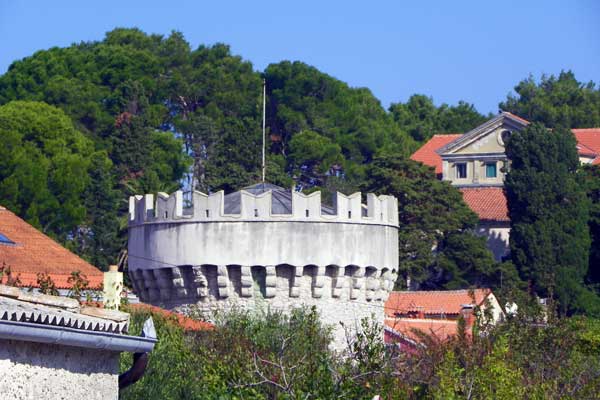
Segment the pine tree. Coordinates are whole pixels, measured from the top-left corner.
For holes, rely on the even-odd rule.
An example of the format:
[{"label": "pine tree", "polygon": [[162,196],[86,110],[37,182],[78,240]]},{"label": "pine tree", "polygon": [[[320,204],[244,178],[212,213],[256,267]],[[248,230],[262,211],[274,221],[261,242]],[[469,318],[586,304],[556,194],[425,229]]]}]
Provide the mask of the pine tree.
[{"label": "pine tree", "polygon": [[582,312],[591,309],[589,292],[583,286],[588,267],[590,237],[587,224],[589,215],[589,203],[583,188],[578,182],[577,171],[579,164],[575,138],[569,129],[548,130],[542,124],[534,123],[521,132],[515,132],[507,143],[506,150],[511,166],[505,185],[511,222],[510,244],[512,259],[522,278],[530,283],[535,292],[542,297],[554,295],[562,312]]},{"label": "pine tree", "polygon": [[447,182],[438,180],[433,169],[411,160],[406,160],[396,156],[376,158],[367,171],[367,183],[362,190],[393,195],[398,198],[400,227],[399,234],[400,270],[414,282],[419,282],[426,288],[464,288],[474,284],[491,283],[488,278],[494,276],[498,267],[486,246],[484,239],[476,237],[472,230],[477,225],[478,217],[464,202],[461,193]]},{"label": "pine tree", "polygon": [[85,194],[85,204],[87,209],[88,227],[84,241],[84,248],[80,251],[94,265],[104,270],[111,264],[115,263],[119,251],[124,245],[124,238],[119,235],[120,227],[120,221],[118,215],[120,199],[120,192],[113,188],[112,163],[103,152],[97,152],[92,156],[89,175],[90,183]]}]

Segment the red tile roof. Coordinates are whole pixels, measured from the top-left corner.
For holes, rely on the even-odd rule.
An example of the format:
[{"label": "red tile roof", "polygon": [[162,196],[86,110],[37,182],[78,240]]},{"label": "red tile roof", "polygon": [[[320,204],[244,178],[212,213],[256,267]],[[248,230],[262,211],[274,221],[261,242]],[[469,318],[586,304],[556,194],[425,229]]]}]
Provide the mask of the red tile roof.
[{"label": "red tile roof", "polygon": [[90,288],[99,288],[103,281],[103,273],[99,270],[36,229],[10,211],[0,206],[0,232],[15,244],[6,244],[0,243],[0,267],[4,263],[11,268],[11,272],[19,277],[22,286],[30,286],[37,287],[37,273],[48,273],[58,288],[64,289],[73,286],[67,282],[73,271],[80,271],[89,281]]},{"label": "red tile roof", "polygon": [[175,312],[163,309],[159,307],[143,303],[137,303],[128,305],[128,310],[134,311],[136,310],[147,311],[152,313],[161,315],[167,318],[173,318],[177,323],[180,326],[185,330],[195,331],[208,330],[212,330],[215,328],[213,324],[205,321],[196,320]]},{"label": "red tile roof", "polygon": [[[475,301],[474,305],[478,306],[482,304],[491,292],[491,289],[477,289],[473,290],[427,291],[393,291],[388,298],[385,304],[384,312],[387,317],[394,317],[396,313],[421,312],[426,315],[439,314],[455,315],[460,314],[463,305],[471,304]],[[474,299],[470,296],[472,292]]]},{"label": "red tile roof", "polygon": [[592,165],[596,165],[600,164],[600,128],[589,128],[585,129],[572,129],[573,133],[577,139],[578,145],[578,151],[580,155],[586,156],[595,159],[592,161]]},{"label": "red tile roof", "polygon": [[463,134],[437,134],[430,139],[410,157],[412,160],[421,162],[426,165],[434,167],[436,174],[442,174],[442,159],[435,151],[458,138]]},{"label": "red tile roof", "polygon": [[519,121],[524,124],[528,125],[530,123],[529,121],[514,114],[506,111],[503,111],[503,114],[509,115],[511,117]]},{"label": "red tile roof", "polygon": [[459,190],[462,192],[465,203],[478,215],[480,220],[487,221],[499,221],[506,222],[510,221],[508,214],[507,200],[502,187],[473,187],[471,188],[460,188]]},{"label": "red tile roof", "polygon": [[407,338],[415,342],[421,342],[418,332],[414,331],[419,331],[427,335],[431,336],[440,341],[444,341],[450,337],[456,335],[458,330],[458,324],[457,320],[431,319],[397,318],[386,318],[384,324],[389,328],[401,335],[402,337]]}]

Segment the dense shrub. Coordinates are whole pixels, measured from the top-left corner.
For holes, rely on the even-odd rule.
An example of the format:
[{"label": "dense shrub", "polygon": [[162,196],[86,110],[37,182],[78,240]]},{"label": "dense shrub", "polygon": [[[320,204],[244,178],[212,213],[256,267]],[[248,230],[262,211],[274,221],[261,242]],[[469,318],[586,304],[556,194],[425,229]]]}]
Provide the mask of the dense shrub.
[{"label": "dense shrub", "polygon": [[[321,325],[315,309],[298,309],[289,316],[275,312],[256,313],[236,312],[220,315],[215,330],[185,331],[174,318],[155,313],[150,309],[132,309],[132,334],[139,334],[144,320],[152,314],[160,340],[151,355],[148,369],[143,379],[121,393],[123,399],[369,399],[378,394],[385,399],[556,399],[560,398],[587,399],[600,397],[600,321],[581,318],[561,319],[550,318],[546,324],[530,316],[517,316],[494,328],[481,330],[487,334],[470,337],[465,331],[443,343],[423,338],[425,345],[416,355],[399,354],[394,348],[384,346],[381,336],[381,326],[367,320],[362,321],[360,330],[341,354],[331,351],[329,330]],[[122,370],[131,366],[131,355],[122,355]]]}]

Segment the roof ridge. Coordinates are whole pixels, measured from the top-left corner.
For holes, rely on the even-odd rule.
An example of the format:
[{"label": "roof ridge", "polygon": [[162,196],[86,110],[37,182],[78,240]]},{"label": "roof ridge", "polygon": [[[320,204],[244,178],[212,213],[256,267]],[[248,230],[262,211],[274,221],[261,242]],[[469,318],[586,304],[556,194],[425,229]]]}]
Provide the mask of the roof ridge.
[{"label": "roof ridge", "polygon": [[490,288],[484,288],[463,289],[441,290],[418,290],[410,291],[412,290],[398,291],[392,291],[392,293],[460,293],[472,291],[486,290],[490,290]]}]

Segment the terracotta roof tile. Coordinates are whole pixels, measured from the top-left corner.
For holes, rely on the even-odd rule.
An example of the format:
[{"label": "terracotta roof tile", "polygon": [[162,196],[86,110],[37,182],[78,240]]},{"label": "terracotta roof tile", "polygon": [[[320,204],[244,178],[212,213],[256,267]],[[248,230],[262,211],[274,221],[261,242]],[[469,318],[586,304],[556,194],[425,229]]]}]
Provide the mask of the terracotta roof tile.
[{"label": "terracotta roof tile", "polygon": [[202,321],[190,318],[178,313],[171,311],[155,306],[143,303],[138,303],[136,304],[131,304],[128,306],[129,310],[145,310],[157,314],[161,315],[167,318],[172,318],[176,319],[178,325],[182,327],[185,330],[197,331],[206,330],[212,330],[215,328],[213,324],[205,321]]},{"label": "terracotta roof tile", "polygon": [[507,201],[502,187],[474,187],[472,188],[460,188],[465,202],[479,217],[480,220],[489,221],[497,221],[508,222],[509,221]]},{"label": "terracotta roof tile", "polygon": [[412,160],[421,162],[426,165],[434,167],[436,174],[442,174],[442,159],[435,151],[463,135],[461,134],[437,134],[430,139],[410,157]]},{"label": "terracotta roof tile", "polygon": [[600,128],[589,128],[585,129],[572,129],[572,131],[575,136],[578,143],[578,150],[579,154],[593,158],[597,158],[592,162],[593,165],[597,165],[599,161],[598,158],[600,158]]},{"label": "terracotta roof tile", "polygon": [[0,207],[0,232],[15,244],[6,244],[0,243],[0,266],[5,262],[11,269],[12,273],[18,275],[22,285],[37,287],[37,273],[48,273],[57,287],[63,289],[72,287],[67,281],[73,271],[80,271],[88,280],[91,288],[99,288],[103,281],[103,273],[98,269],[71,252],[5,208]]},{"label": "terracotta roof tile", "polygon": [[[454,315],[460,314],[463,305],[473,303],[473,299],[470,294],[471,290],[452,290],[448,291],[393,291],[386,301],[384,310],[387,317],[394,317],[397,312],[402,313],[419,311],[427,315],[433,314],[437,315],[441,314]],[[482,304],[491,292],[491,289],[476,289],[472,291],[477,306]]]},{"label": "terracotta roof tile", "polygon": [[430,319],[398,318],[385,318],[385,326],[386,326],[405,338],[407,338],[416,342],[420,342],[421,339],[415,330],[434,337],[440,341],[445,341],[450,337],[456,335],[458,330],[458,324],[456,320]]}]

